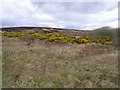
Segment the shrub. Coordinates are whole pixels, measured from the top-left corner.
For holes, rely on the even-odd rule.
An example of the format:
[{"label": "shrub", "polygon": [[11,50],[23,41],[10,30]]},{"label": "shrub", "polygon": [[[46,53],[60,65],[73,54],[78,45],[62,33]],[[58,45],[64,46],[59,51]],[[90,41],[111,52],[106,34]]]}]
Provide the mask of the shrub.
[{"label": "shrub", "polygon": [[27,33],[13,32],[5,32],[1,34],[4,36],[13,37],[20,37],[20,39],[26,42],[28,46],[29,47],[34,40],[35,38],[39,38],[37,39],[43,40],[47,42],[48,40],[50,42],[63,43],[63,44],[66,43],[81,44],[92,43],[92,42],[104,44],[109,45],[113,44],[112,43],[112,38],[109,36],[99,36],[93,39],[92,40],[90,36],[83,36],[79,37],[66,35],[67,34],[62,35],[55,33],[57,34],[46,34],[32,33]]},{"label": "shrub", "polygon": [[28,47],[29,48],[35,39],[35,37],[30,35],[25,35],[27,36],[23,36],[20,38],[21,40],[26,42]]}]

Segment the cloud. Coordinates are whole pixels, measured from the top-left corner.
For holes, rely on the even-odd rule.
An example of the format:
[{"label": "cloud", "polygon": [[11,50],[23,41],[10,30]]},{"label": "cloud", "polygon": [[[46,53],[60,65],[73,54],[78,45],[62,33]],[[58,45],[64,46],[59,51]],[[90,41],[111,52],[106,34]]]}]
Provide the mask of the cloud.
[{"label": "cloud", "polygon": [[9,26],[28,26],[47,27],[53,27],[64,28],[83,29],[93,29],[99,27],[103,27],[101,26],[108,25],[114,27],[119,27],[117,26],[118,16],[118,9],[117,2],[78,2],[74,3],[68,2],[32,2],[29,0],[3,0],[1,1],[2,9],[0,12],[1,15],[2,13],[2,19],[0,19],[0,20],[2,23],[2,27]]}]

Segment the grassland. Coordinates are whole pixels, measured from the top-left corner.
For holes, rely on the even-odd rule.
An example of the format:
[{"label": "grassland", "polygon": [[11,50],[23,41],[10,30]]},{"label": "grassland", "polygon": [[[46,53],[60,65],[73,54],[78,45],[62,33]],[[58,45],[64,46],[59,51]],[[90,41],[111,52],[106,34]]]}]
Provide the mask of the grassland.
[{"label": "grassland", "polygon": [[3,88],[10,87],[14,88],[16,87],[21,88],[19,87],[26,88],[77,88],[114,88],[118,87],[118,52],[117,48],[111,45],[104,45],[97,43],[77,44],[66,43],[66,44],[50,42],[47,42],[36,39],[34,40],[29,48],[28,47],[26,42],[16,37],[9,37],[3,36],[2,41],[2,68],[3,72],[2,73],[2,80],[3,78],[2,84]]}]

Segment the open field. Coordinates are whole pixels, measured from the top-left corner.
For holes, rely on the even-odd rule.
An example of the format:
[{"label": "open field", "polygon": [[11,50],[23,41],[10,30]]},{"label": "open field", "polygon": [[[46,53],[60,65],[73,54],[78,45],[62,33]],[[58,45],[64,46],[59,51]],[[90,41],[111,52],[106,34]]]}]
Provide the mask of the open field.
[{"label": "open field", "polygon": [[2,82],[3,88],[6,87],[20,87],[24,88],[29,87],[34,88],[32,87],[49,88],[69,88],[67,87],[74,88],[98,88],[96,87],[103,88],[113,88],[118,87],[118,52],[117,48],[111,45],[105,45],[92,43],[82,44],[69,44],[71,43],[63,44],[59,44],[52,42],[48,42],[42,41],[37,39],[33,41],[30,47],[28,49],[27,43],[23,41],[18,38],[14,37],[8,38],[10,37],[3,36],[2,41],[2,68],[3,72],[2,73],[2,77],[3,81]]},{"label": "open field", "polygon": [[96,88],[101,89],[120,89],[120,67],[119,63],[120,53],[120,15],[119,17],[120,3],[116,0],[102,0],[104,1],[96,0],[87,1],[81,0],[28,0],[1,0],[0,3],[2,7],[0,10],[1,17],[0,20],[0,43],[1,71],[1,82],[0,86],[4,89],[28,89],[50,89],[74,89],[83,89],[83,90]]}]

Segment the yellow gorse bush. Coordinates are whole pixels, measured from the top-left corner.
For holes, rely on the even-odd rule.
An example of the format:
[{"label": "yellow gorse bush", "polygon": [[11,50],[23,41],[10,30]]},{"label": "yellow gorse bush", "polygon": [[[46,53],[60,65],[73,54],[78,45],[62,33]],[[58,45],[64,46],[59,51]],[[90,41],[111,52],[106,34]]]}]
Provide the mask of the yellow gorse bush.
[{"label": "yellow gorse bush", "polygon": [[112,44],[112,40],[111,37],[107,36],[100,36],[102,37],[99,36],[93,39],[92,40],[90,36],[83,36],[79,37],[66,35],[67,34],[61,35],[57,33],[55,34],[47,34],[33,33],[27,33],[13,32],[4,32],[3,31],[2,36],[15,37],[20,37],[29,36],[27,35],[32,36],[33,36],[41,40],[49,41],[49,42],[64,43],[62,44],[67,43],[79,44],[94,43],[99,43],[107,45],[111,45]]}]

